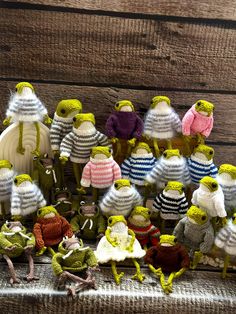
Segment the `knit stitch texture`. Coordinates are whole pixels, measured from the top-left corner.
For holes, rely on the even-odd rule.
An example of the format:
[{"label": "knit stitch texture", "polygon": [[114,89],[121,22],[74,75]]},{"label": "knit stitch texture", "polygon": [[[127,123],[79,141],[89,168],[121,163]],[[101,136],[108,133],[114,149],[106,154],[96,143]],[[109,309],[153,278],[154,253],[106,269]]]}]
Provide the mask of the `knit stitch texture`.
[{"label": "knit stitch texture", "polygon": [[236,225],[232,223],[231,219],[226,226],[220,230],[215,239],[215,245],[220,248],[224,250],[227,254],[232,255],[236,255]]},{"label": "knit stitch texture", "polygon": [[212,159],[208,161],[203,161],[193,155],[191,155],[190,158],[187,159],[188,165],[189,170],[191,179],[193,184],[199,184],[199,182],[202,178],[206,176],[210,176],[214,178],[216,178],[218,171],[217,167],[214,164]]}]

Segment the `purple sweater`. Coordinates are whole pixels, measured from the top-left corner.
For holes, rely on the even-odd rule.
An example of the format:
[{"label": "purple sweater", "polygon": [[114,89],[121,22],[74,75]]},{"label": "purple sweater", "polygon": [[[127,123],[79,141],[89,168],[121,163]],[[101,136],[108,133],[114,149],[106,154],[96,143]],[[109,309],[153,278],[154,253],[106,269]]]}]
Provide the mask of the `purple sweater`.
[{"label": "purple sweater", "polygon": [[106,133],[109,138],[115,137],[127,140],[134,138],[140,139],[142,135],[143,131],[143,123],[142,119],[138,116],[136,112],[125,112],[119,111],[117,112],[113,112],[109,117],[106,123]]}]

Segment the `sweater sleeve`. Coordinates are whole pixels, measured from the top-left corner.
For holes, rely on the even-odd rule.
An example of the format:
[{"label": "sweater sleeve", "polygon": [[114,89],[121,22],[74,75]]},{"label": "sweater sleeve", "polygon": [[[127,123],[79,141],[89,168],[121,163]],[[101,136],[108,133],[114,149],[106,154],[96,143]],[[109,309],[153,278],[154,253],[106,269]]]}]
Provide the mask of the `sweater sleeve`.
[{"label": "sweater sleeve", "polygon": [[153,265],[154,263],[155,258],[156,260],[157,251],[155,246],[154,246],[150,248],[149,248],[146,253],[146,257],[145,255],[144,260],[146,264],[150,264]]},{"label": "sweater sleeve", "polygon": [[81,183],[80,181],[81,186],[85,187],[89,187],[91,184],[91,162],[88,162],[85,166],[83,170],[82,174]]},{"label": "sweater sleeve", "polygon": [[36,242],[35,237],[33,233],[28,233],[27,235],[30,239],[27,240],[26,245],[29,246],[27,245],[35,247]]},{"label": "sweater sleeve", "polygon": [[35,237],[36,243],[36,248],[39,250],[44,247],[44,242],[42,232],[41,225],[39,223],[35,223],[34,227],[33,228],[33,233]]},{"label": "sweater sleeve", "polygon": [[185,215],[188,209],[188,203],[186,198],[184,195],[184,197],[181,201],[179,205],[180,207],[179,212],[181,215]]},{"label": "sweater sleeve", "polygon": [[185,185],[189,185],[191,183],[191,179],[189,170],[187,160],[185,160],[185,164],[184,175],[184,183]]},{"label": "sweater sleeve", "polygon": [[140,205],[142,205],[142,198],[138,191],[135,189],[134,190],[134,194],[133,203],[133,207]]},{"label": "sweater sleeve", "polygon": [[159,195],[160,194],[158,194],[155,199],[153,203],[152,208],[154,211],[155,212],[157,212],[161,211],[162,205]]},{"label": "sweater sleeve", "polygon": [[152,132],[153,125],[153,121],[152,114],[149,112],[148,112],[145,120],[144,127],[144,134],[147,135],[151,136]]},{"label": "sweater sleeve", "polygon": [[73,132],[71,132],[65,136],[62,141],[60,147],[60,155],[65,157],[69,157],[71,153],[74,143],[73,138]]},{"label": "sweater sleeve", "polygon": [[173,234],[177,238],[178,242],[183,243],[184,243],[184,237],[185,223],[186,219],[184,218],[180,220],[174,229]]},{"label": "sweater sleeve", "polygon": [[12,99],[11,99],[9,103],[9,104],[6,114],[7,117],[17,114],[18,114],[19,106],[19,104]]},{"label": "sweater sleeve", "polygon": [[195,190],[192,195],[192,199],[191,200],[192,204],[198,206],[198,190]]},{"label": "sweater sleeve", "polygon": [[135,138],[140,139],[142,135],[144,127],[144,124],[142,119],[141,119],[137,114],[136,119],[135,131],[132,136]]},{"label": "sweater sleeve", "polygon": [[78,215],[74,216],[71,220],[70,223],[72,230],[74,233],[80,231],[79,222],[79,216]]},{"label": "sweater sleeve", "polygon": [[209,137],[210,134],[213,127],[213,121],[214,123],[213,115],[211,118],[208,126],[202,133],[205,137]]},{"label": "sweater sleeve", "polygon": [[46,206],[46,200],[45,200],[43,195],[40,189],[35,185],[36,191],[37,203],[37,207],[40,208]]},{"label": "sweater sleeve", "polygon": [[115,181],[121,178],[121,170],[118,164],[114,161],[113,170],[113,181]]},{"label": "sweater sleeve", "polygon": [[37,101],[38,111],[42,117],[46,115],[48,113],[46,108],[40,99],[38,97]]},{"label": "sweater sleeve", "polygon": [[93,249],[88,249],[86,253],[86,264],[90,267],[94,267],[98,265],[98,263],[94,253],[92,250]]},{"label": "sweater sleeve", "polygon": [[0,248],[5,249],[11,247],[13,244],[8,240],[7,239],[3,233],[1,231],[0,236]]},{"label": "sweater sleeve", "polygon": [[111,191],[108,191],[108,192],[103,198],[100,203],[101,212],[105,215],[109,213],[112,208],[113,208],[114,204],[116,198],[115,195],[112,195]]},{"label": "sweater sleeve", "polygon": [[96,135],[98,143],[98,145],[105,146],[109,146],[109,142],[107,136],[104,134],[98,131],[97,131]]},{"label": "sweater sleeve", "polygon": [[181,121],[177,113],[173,111],[172,118],[172,126],[177,133],[181,133],[182,128],[181,123]]},{"label": "sweater sleeve", "polygon": [[182,131],[183,135],[187,135],[187,136],[191,134],[191,126],[193,122],[194,118],[194,114],[191,112],[191,108],[190,111],[189,109],[183,118],[182,121]]},{"label": "sweater sleeve", "polygon": [[210,169],[210,176],[214,178],[216,178],[216,177],[218,173],[218,168],[214,165],[216,164],[212,163]]},{"label": "sweater sleeve", "polygon": [[157,163],[154,168],[153,168],[151,172],[148,173],[145,179],[148,182],[152,184],[158,181],[158,179],[162,176],[163,172],[163,165],[162,167],[161,163]]},{"label": "sweater sleeve", "polygon": [[207,230],[204,236],[204,238],[201,244],[200,245],[200,251],[204,254],[209,253],[214,243],[214,231],[211,225]]},{"label": "sweater sleeve", "polygon": [[115,126],[115,120],[113,114],[111,114],[107,120],[106,124],[105,128],[106,126],[106,133],[110,139],[111,138],[116,137],[117,133],[116,135]]},{"label": "sweater sleeve", "polygon": [[52,268],[55,275],[58,276],[62,274],[63,272],[63,270],[61,264],[63,257],[64,256],[60,253],[57,253],[53,256],[52,261]]},{"label": "sweater sleeve", "polygon": [[121,168],[122,176],[123,178],[127,178],[128,180],[129,176],[130,170],[131,165],[130,158],[127,159],[126,158],[122,164],[121,163]]},{"label": "sweater sleeve", "polygon": [[60,126],[54,121],[53,121],[51,125],[50,132],[50,136],[51,146],[52,150],[59,150],[61,141],[61,131],[62,131]]},{"label": "sweater sleeve", "polygon": [[229,225],[227,225],[221,229],[220,230],[216,236],[215,239],[215,245],[220,248],[223,248],[225,246],[226,242],[227,241],[229,237],[231,232],[230,229]]},{"label": "sweater sleeve", "polygon": [[12,216],[17,215],[21,215],[21,200],[19,194],[15,192],[12,193],[11,202],[11,214]]},{"label": "sweater sleeve", "polygon": [[190,264],[190,259],[187,251],[184,246],[181,245],[181,247],[179,251],[179,253],[181,260],[181,268],[189,268]]},{"label": "sweater sleeve", "polygon": [[222,191],[220,187],[219,188],[219,192],[214,198],[214,204],[216,215],[217,216],[223,218],[221,217],[226,217],[227,215],[225,208],[224,197],[223,191]]}]

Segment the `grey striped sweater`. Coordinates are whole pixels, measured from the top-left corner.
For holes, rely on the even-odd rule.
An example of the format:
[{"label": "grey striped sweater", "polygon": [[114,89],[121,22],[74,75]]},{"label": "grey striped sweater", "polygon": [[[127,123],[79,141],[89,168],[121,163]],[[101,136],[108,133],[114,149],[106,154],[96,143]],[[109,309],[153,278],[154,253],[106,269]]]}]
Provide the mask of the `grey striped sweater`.
[{"label": "grey striped sweater", "polygon": [[100,203],[100,207],[103,214],[108,217],[114,215],[123,215],[124,217],[128,217],[133,208],[138,205],[142,205],[142,199],[140,195],[137,190],[133,187],[132,187],[127,191],[116,190],[113,185],[107,193],[103,198]]},{"label": "grey striped sweater", "polygon": [[0,202],[10,200],[12,188],[12,185],[15,174],[14,170],[13,170],[6,168],[2,168],[0,171]]},{"label": "grey striped sweater", "polygon": [[11,215],[18,215],[25,216],[31,214],[35,212],[40,208],[45,206],[46,202],[39,188],[33,183],[23,187],[19,186],[20,187],[13,185],[12,191],[11,202]]},{"label": "grey striped sweater", "polygon": [[220,230],[215,239],[215,245],[220,248],[224,250],[227,254],[232,255],[236,255],[236,225],[232,223],[232,220],[230,220],[227,225]]},{"label": "grey striped sweater", "polygon": [[176,160],[172,161],[164,158],[165,157],[161,157],[152,170],[146,177],[145,180],[150,183],[152,184],[156,183],[158,187],[163,188],[168,181],[178,181],[186,185],[190,184],[191,181],[189,171],[185,157],[181,157]]},{"label": "grey striped sweater", "polygon": [[149,135],[151,138],[166,139],[172,138],[175,134],[176,132],[180,133],[181,131],[181,122],[179,117],[176,112],[172,109],[171,113],[161,114],[156,113],[153,109],[150,109],[147,114],[145,121],[144,128],[144,134]]},{"label": "grey striped sweater", "polygon": [[73,127],[72,131],[64,137],[60,146],[60,156],[70,157],[71,162],[80,163],[85,163],[89,161],[90,156],[91,148],[99,145],[102,146],[108,146],[108,139],[106,136],[95,129],[90,132],[85,133],[85,131],[80,132],[79,130]]},{"label": "grey striped sweater", "polygon": [[161,219],[162,218],[166,220],[177,220],[182,218],[186,213],[188,209],[188,203],[187,201],[184,193],[180,195],[173,195],[169,192],[164,190],[162,192],[157,195],[154,201],[153,206],[153,210],[159,212],[160,212]]},{"label": "grey striped sweater", "polygon": [[51,125],[50,132],[50,137],[52,150],[58,150],[60,149],[60,145],[62,140],[66,135],[72,131],[73,121],[73,117],[65,118],[58,116],[56,112],[54,115],[53,121]]},{"label": "grey striped sweater", "polygon": [[227,210],[231,209],[236,208],[236,181],[235,184],[227,185],[221,181],[219,177],[217,179],[222,189],[224,196],[225,205],[226,209]]},{"label": "grey striped sweater", "polygon": [[47,111],[45,107],[37,96],[34,94],[31,95],[30,98],[22,97],[18,94],[14,94],[11,98],[9,102],[9,106],[6,115],[12,117],[12,122],[16,122],[20,121],[27,122],[31,122],[42,121],[44,117],[47,113]]}]

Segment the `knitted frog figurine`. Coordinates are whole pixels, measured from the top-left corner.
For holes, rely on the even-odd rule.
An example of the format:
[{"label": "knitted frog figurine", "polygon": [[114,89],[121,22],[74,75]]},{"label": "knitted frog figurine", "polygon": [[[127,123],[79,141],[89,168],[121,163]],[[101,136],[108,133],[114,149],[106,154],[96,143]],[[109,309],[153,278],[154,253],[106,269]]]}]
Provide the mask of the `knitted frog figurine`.
[{"label": "knitted frog figurine", "polygon": [[136,279],[141,282],[144,280],[145,276],[141,272],[139,263],[135,260],[141,258],[145,255],[145,251],[141,247],[140,243],[138,241],[135,237],[135,233],[127,227],[127,222],[123,216],[113,216],[108,219],[108,227],[105,233],[105,236],[101,238],[100,242],[98,244],[95,254],[99,264],[103,264],[109,262],[111,263],[112,272],[116,283],[118,286],[125,272],[118,274],[116,266],[116,262],[123,261],[128,258],[132,259],[133,262],[136,268],[136,272],[132,279]]},{"label": "knitted frog figurine", "polygon": [[6,210],[6,206],[5,206],[7,201],[10,201],[12,190],[12,186],[15,174],[12,164],[7,160],[0,160],[0,202],[1,206],[0,211],[0,216],[4,218],[7,212]]},{"label": "knitted frog figurine", "polygon": [[72,231],[84,239],[93,240],[100,238],[105,234],[106,226],[105,220],[103,216],[101,214],[98,207],[94,202],[90,203],[83,201],[81,201],[80,204],[77,215],[76,215],[72,219],[70,223],[72,228]]},{"label": "knitted frog figurine", "polygon": [[33,214],[41,207],[45,206],[46,202],[40,190],[28,174],[22,174],[15,177],[14,182],[12,188],[11,205],[11,209],[10,209],[13,220],[19,220],[28,215]]},{"label": "knitted frog figurine", "polygon": [[32,251],[35,245],[35,239],[33,233],[28,233],[25,227],[19,221],[11,222],[6,221],[6,223],[1,227],[0,238],[0,252],[6,261],[7,262],[11,278],[10,279],[10,284],[20,283],[20,279],[17,276],[11,259],[16,258],[20,256],[24,253],[26,255],[29,265],[29,272],[27,276],[26,275],[26,280],[29,282],[33,280],[38,280],[39,278],[34,276],[34,264],[32,256]]},{"label": "knitted frog figurine", "polygon": [[[160,277],[160,283],[163,290],[166,294],[172,293],[173,279],[180,277],[186,270],[190,266],[190,261],[187,250],[181,244],[177,243],[177,238],[173,235],[161,235],[159,244],[150,248],[147,252],[145,257],[145,261],[148,265],[150,270],[158,277]],[[165,277],[164,272],[169,274],[167,281],[165,281]]]},{"label": "knitted frog figurine", "polygon": [[199,207],[193,205],[188,209],[186,217],[182,218],[178,223],[173,232],[179,242],[188,248],[190,252],[190,255],[193,260],[191,264],[191,268],[195,269],[203,254],[209,253],[214,243],[214,230],[208,217],[207,213]]},{"label": "knitted frog figurine", "polygon": [[92,113],[88,113],[84,114],[81,113],[74,116],[73,121],[73,128],[71,132],[65,136],[61,143],[60,148],[60,159],[63,164],[67,162],[69,157],[73,165],[74,173],[76,179],[78,192],[80,192],[80,183],[82,171],[81,164],[84,164],[89,161],[90,153],[92,148],[99,145],[105,146],[108,145],[108,138],[103,134],[96,130],[95,125],[95,118]]},{"label": "knitted frog figurine", "polygon": [[98,193],[99,189],[105,189],[111,186],[114,181],[121,178],[121,171],[119,166],[113,159],[110,147],[106,146],[99,146],[92,148],[90,160],[85,166],[82,173],[81,186],[85,193],[85,189],[91,185],[93,189],[93,201],[97,202],[99,195]]},{"label": "knitted frog figurine", "polygon": [[214,149],[211,147],[201,144],[200,144],[195,147],[193,152],[191,156],[187,159],[188,163],[188,166],[192,183],[199,185],[199,181],[204,177],[206,176],[210,176],[214,178],[216,178],[216,177],[218,170],[216,166],[214,165],[213,161],[214,153]]},{"label": "knitted frog figurine", "polygon": [[146,250],[148,246],[153,245],[157,245],[159,238],[160,234],[160,230],[152,224],[150,219],[151,213],[150,209],[140,206],[136,206],[132,211],[129,217],[128,218],[128,228],[134,231],[136,238]]},{"label": "knitted frog figurine", "polygon": [[100,203],[100,207],[103,214],[108,217],[114,215],[123,215],[124,217],[128,217],[134,207],[142,204],[142,199],[140,195],[136,189],[132,186],[129,180],[125,179],[117,179],[102,199]]},{"label": "knitted frog figurine", "polygon": [[187,112],[183,118],[182,121],[182,129],[183,135],[187,137],[188,138],[192,135],[196,135],[197,137],[198,143],[200,143],[204,144],[205,138],[209,136],[213,127],[213,120],[214,122],[213,115],[214,105],[211,103],[205,100],[198,100]]},{"label": "knitted frog figurine", "polygon": [[62,240],[64,236],[72,237],[73,233],[71,227],[68,221],[63,217],[59,215],[56,209],[52,206],[47,206],[39,209],[37,213],[37,219],[34,225],[33,230],[36,240],[36,248],[38,251],[35,255],[40,256],[48,249],[51,254],[54,255],[54,251],[51,247],[59,244]]},{"label": "knitted frog figurine", "polygon": [[74,214],[75,213],[73,200],[72,197],[72,193],[68,190],[69,189],[65,187],[61,189],[60,188],[56,188],[54,192],[53,190],[52,197],[52,205],[55,209],[56,207],[57,212],[64,217],[69,217],[71,218]]},{"label": "knitted frog figurine", "polygon": [[178,149],[169,149],[165,150],[163,154],[158,161],[150,173],[147,174],[145,180],[147,184],[152,184],[156,183],[158,188],[164,188],[166,183],[169,181],[177,181],[181,182],[185,185],[189,185],[191,181],[189,172],[186,160],[180,153]]},{"label": "knitted frog figurine", "polygon": [[153,203],[153,208],[154,212],[159,212],[161,219],[161,231],[163,232],[165,228],[165,220],[171,220],[175,222],[184,217],[188,209],[188,203],[185,194],[184,190],[184,186],[181,182],[175,181],[169,181],[166,185],[163,191],[157,195]]},{"label": "knitted frog figurine", "polygon": [[47,124],[51,124],[51,120],[48,115],[45,107],[35,93],[34,88],[30,83],[26,82],[21,82],[16,85],[16,92],[12,96],[9,102],[9,106],[6,114],[6,118],[3,122],[4,125],[7,126],[12,122],[19,122],[19,139],[18,143],[17,152],[24,155],[25,149],[23,146],[23,123],[34,123],[36,130],[36,146],[34,151],[32,151],[33,154],[38,156],[40,153],[39,149],[40,147],[40,127],[38,122],[42,121]]},{"label": "knitted frog figurine", "polygon": [[236,210],[236,167],[232,165],[228,164],[222,164],[219,169],[219,174],[218,172],[217,180],[221,187],[224,194],[225,206],[226,210],[228,214],[229,215]]},{"label": "knitted frog figurine", "polygon": [[158,145],[158,140],[161,139],[167,140],[168,149],[172,149],[171,140],[175,135],[177,133],[181,133],[181,121],[179,117],[170,104],[170,99],[165,96],[156,96],[152,99],[150,108],[147,114],[144,126],[144,136],[153,140],[154,147],[155,151],[157,157],[159,157],[160,153]]},{"label": "knitted frog figurine", "polygon": [[224,265],[222,275],[223,278],[226,278],[227,274],[227,269],[230,262],[230,260],[232,256],[236,256],[236,213],[234,213],[232,219],[229,219],[226,225],[221,229],[220,230],[216,236],[215,241],[215,245],[219,248],[224,250],[226,255],[225,256]]},{"label": "knitted frog figurine", "polygon": [[51,145],[53,152],[57,154],[59,153],[60,147],[61,142],[66,135],[72,131],[73,123],[73,117],[77,114],[82,112],[82,104],[79,100],[75,99],[67,99],[65,100],[61,100],[58,104],[53,119],[50,131],[50,135]]},{"label": "knitted frog figurine", "polygon": [[[192,199],[192,204],[197,206],[205,210],[207,213],[210,219],[213,218],[220,217],[222,225],[226,223],[226,218],[227,214],[225,210],[224,200],[224,196],[223,192],[216,179],[207,176],[200,180],[200,185],[198,189],[193,192]],[[214,228],[216,227],[215,223],[216,223],[215,219],[214,218],[213,223]]]},{"label": "knitted frog figurine", "polygon": [[106,123],[106,128],[108,137],[110,138],[112,143],[117,145],[117,150],[116,154],[119,155],[121,152],[121,145],[119,139],[127,140],[128,146],[129,146],[128,150],[130,152],[130,148],[135,146],[135,142],[141,138],[143,131],[143,122],[141,118],[137,114],[131,101],[127,100],[121,100],[116,103],[114,108],[115,110],[109,117]]},{"label": "knitted frog figurine", "polygon": [[[75,296],[76,292],[86,289],[91,288],[95,288],[95,278],[92,274],[93,271],[99,270],[96,258],[93,251],[88,247],[84,247],[82,239],[79,239],[73,235],[71,238],[65,237],[63,239],[60,243],[58,247],[59,252],[54,255],[52,259],[52,268],[55,275],[59,277],[59,281],[60,285],[64,283],[68,280],[75,282],[75,286],[66,286],[69,295]],[[86,271],[87,278],[85,279],[75,274],[82,274]]]}]

